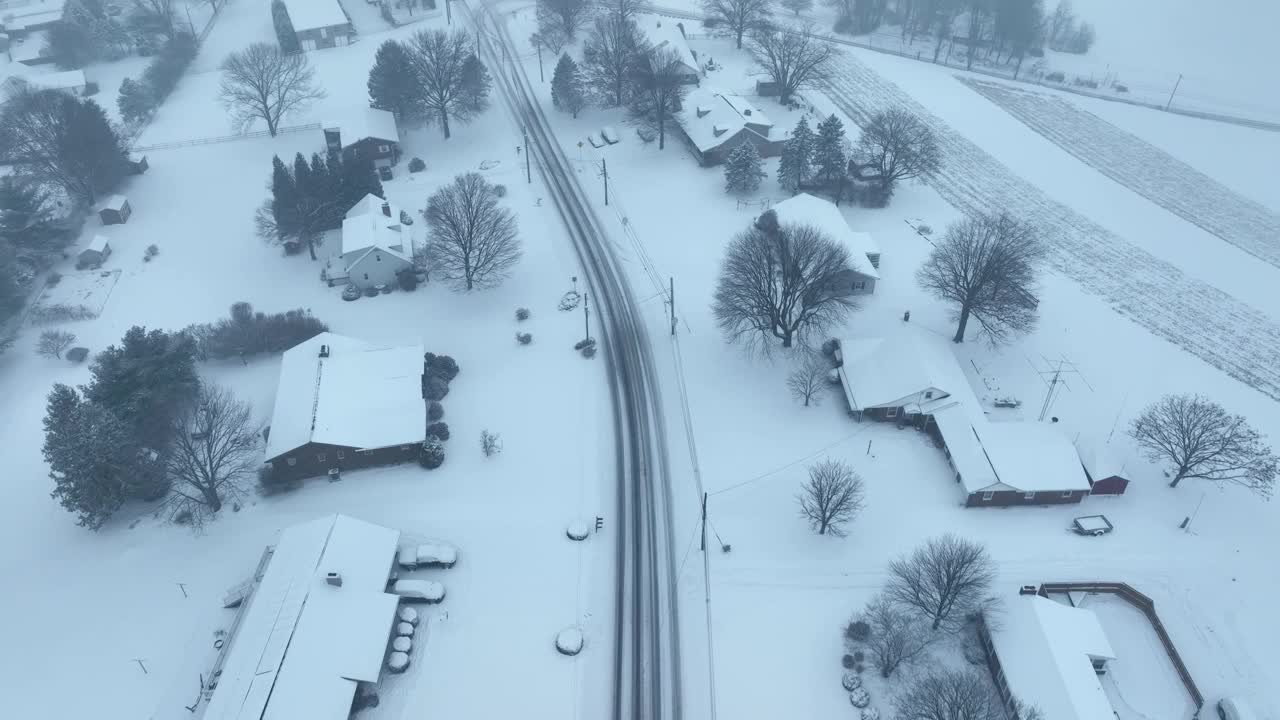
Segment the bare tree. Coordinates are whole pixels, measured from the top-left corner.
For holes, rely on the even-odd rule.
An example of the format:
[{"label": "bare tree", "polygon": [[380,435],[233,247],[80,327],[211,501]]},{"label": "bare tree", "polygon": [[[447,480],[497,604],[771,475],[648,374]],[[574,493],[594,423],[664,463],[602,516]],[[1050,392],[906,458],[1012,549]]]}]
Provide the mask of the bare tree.
[{"label": "bare tree", "polygon": [[452,184],[443,187],[430,197],[425,215],[430,229],[426,258],[438,276],[467,291],[497,285],[521,257],[515,217],[510,211],[498,205],[498,194],[490,183],[477,173],[467,173],[456,177]]},{"label": "bare tree", "polygon": [[984,546],[949,533],[929,540],[910,555],[896,559],[889,565],[890,577],[885,590],[887,596],[897,603],[914,609],[930,622],[933,630],[944,629],[949,631],[959,628],[968,615],[979,610],[988,601],[987,593],[995,577],[995,566]]},{"label": "bare tree", "polygon": [[221,101],[231,114],[234,123],[244,130],[259,118],[266,123],[269,135],[276,136],[282,120],[288,114],[304,110],[314,101],[325,97],[325,93],[314,85],[314,73],[304,54],[286,54],[274,43],[259,42],[228,56],[222,64]]},{"label": "bare tree", "polygon": [[898,696],[895,703],[897,720],[1005,720],[1006,716],[1004,705],[989,681],[975,670],[958,670],[947,668],[939,668],[914,679],[904,692]]},{"label": "bare tree", "polygon": [[1166,395],[1154,403],[1132,422],[1129,432],[1152,461],[1170,465],[1174,476],[1169,485],[1176,488],[1182,480],[1189,478],[1242,486],[1268,498],[1272,493],[1277,473],[1277,458],[1263,442],[1263,436],[1253,429],[1242,416],[1230,414],[1218,404],[1200,395]]},{"label": "bare tree", "polygon": [[951,225],[924,265],[917,272],[917,282],[937,297],[957,303],[958,328],[953,340],[958,343],[963,342],[968,321],[975,318],[992,343],[1006,340],[1011,334],[1031,331],[1036,323],[1038,302],[1035,285],[1037,270],[1045,251],[1033,228],[1002,213],[998,215],[978,215]]},{"label": "bare tree", "polygon": [[744,341],[767,350],[772,339],[780,339],[783,348],[805,342],[810,335],[840,320],[857,305],[853,297],[845,292],[847,277],[854,268],[848,250],[811,225],[789,223],[780,226],[775,212],[771,210],[763,214],[752,227],[738,234],[728,247],[714,297],[713,310],[720,327],[730,342]]},{"label": "bare tree", "polygon": [[536,15],[540,33],[545,36],[550,32],[557,32],[565,37],[567,41],[572,41],[583,24],[587,21],[589,13],[589,6],[585,0],[539,0],[536,5]]},{"label": "bare tree", "polygon": [[1070,0],[1061,0],[1046,21],[1046,38],[1050,44],[1055,44],[1072,30],[1076,23],[1076,19],[1071,6]]},{"label": "bare tree", "polygon": [[935,173],[941,166],[942,155],[933,130],[903,108],[893,108],[878,113],[863,127],[854,162],[859,179],[877,183],[886,197],[891,194],[898,181]]},{"label": "bare tree", "polygon": [[48,330],[41,333],[36,350],[37,354],[46,358],[61,359],[63,352],[77,339],[75,334],[67,331],[55,330]]},{"label": "bare tree", "polygon": [[830,534],[840,538],[846,536],[844,526],[855,518],[865,505],[864,481],[845,463],[835,460],[824,460],[809,468],[809,477],[797,497],[802,517],[807,518],[815,531],[820,535]]},{"label": "bare tree", "polygon": [[171,40],[180,30],[178,16],[174,0],[133,0],[129,15],[129,24],[137,31],[143,34],[160,34]]},{"label": "bare tree", "polygon": [[600,15],[606,17],[619,18],[625,20],[633,20],[641,10],[640,0],[605,0],[598,4],[602,11]]},{"label": "bare tree", "polygon": [[307,247],[312,260],[317,259],[316,248],[323,244],[326,231],[332,229],[335,212],[340,216],[343,211],[341,196],[323,197],[298,194],[290,211],[291,222],[286,227],[277,222],[271,199],[266,200],[254,214],[255,233],[264,241],[287,246],[295,243]]},{"label": "bare tree", "polygon": [[877,594],[866,607],[861,619],[871,628],[867,643],[872,662],[884,678],[889,678],[901,666],[911,664],[923,654],[930,644],[932,637],[922,620],[907,608],[897,603],[883,592]]},{"label": "bare tree", "polygon": [[768,28],[771,14],[770,0],[703,0],[703,11],[707,21],[724,25],[735,38],[737,49],[742,49],[744,35],[750,32]]},{"label": "bare tree", "polygon": [[787,385],[793,397],[797,400],[803,401],[806,407],[812,405],[816,406],[821,404],[822,397],[820,393],[831,367],[816,353],[808,352],[788,376]]},{"label": "bare tree", "polygon": [[488,108],[488,95],[492,82],[487,70],[476,56],[471,36],[460,30],[448,33],[442,30],[430,31],[423,30],[416,33],[409,43],[410,59],[421,87],[423,108],[440,120],[445,139],[450,137],[450,117],[465,123]]},{"label": "bare tree", "polygon": [[192,520],[198,522],[221,510],[225,502],[240,497],[244,490],[244,480],[250,476],[259,462],[257,451],[261,428],[252,422],[252,409],[248,403],[237,400],[229,390],[215,385],[203,385],[196,402],[181,413],[175,420],[166,462],[168,471],[174,482],[168,502],[175,515],[189,513]]},{"label": "bare tree", "polygon": [[683,66],[676,52],[669,48],[656,48],[637,58],[630,73],[630,109],[633,115],[654,128],[658,135],[660,150],[665,148],[665,131],[667,126],[676,122],[675,117],[689,88],[684,83]]},{"label": "bare tree", "polygon": [[797,18],[801,12],[807,12],[812,9],[814,4],[813,0],[780,0],[780,4],[785,8],[792,11]]},{"label": "bare tree", "polygon": [[796,30],[763,29],[753,33],[749,49],[757,64],[778,88],[780,102],[786,104],[798,90],[828,77],[834,51],[830,43],[816,36],[812,24],[806,24],[803,28]]},{"label": "bare tree", "polygon": [[582,67],[587,84],[603,105],[620,106],[627,102],[628,81],[638,60],[649,53],[648,41],[639,30],[634,20],[613,15],[596,19],[584,44]]}]

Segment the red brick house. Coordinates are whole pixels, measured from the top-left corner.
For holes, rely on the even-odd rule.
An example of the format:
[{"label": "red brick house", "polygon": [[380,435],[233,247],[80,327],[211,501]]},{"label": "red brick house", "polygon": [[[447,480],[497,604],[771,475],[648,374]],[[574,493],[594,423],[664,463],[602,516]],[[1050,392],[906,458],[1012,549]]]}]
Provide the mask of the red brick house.
[{"label": "red brick house", "polygon": [[752,105],[747,98],[702,87],[690,91],[683,101],[677,116],[677,126],[690,150],[703,166],[713,166],[724,162],[735,147],[745,142],[753,143],[762,158],[774,157],[781,154],[782,138],[770,138],[775,127],[766,115]]},{"label": "red brick house", "polygon": [[279,480],[324,475],[333,470],[346,470],[416,460],[426,433],[426,403],[423,397],[423,346],[380,346],[332,333],[323,333],[284,352],[264,458]]}]

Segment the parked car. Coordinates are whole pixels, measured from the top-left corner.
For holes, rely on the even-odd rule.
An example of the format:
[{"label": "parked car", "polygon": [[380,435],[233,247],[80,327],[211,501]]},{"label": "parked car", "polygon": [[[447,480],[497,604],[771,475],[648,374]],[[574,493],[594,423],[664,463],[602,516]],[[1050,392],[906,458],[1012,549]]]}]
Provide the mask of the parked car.
[{"label": "parked car", "polygon": [[457,548],[446,543],[429,543],[412,546],[401,547],[398,554],[398,562],[401,567],[408,569],[416,569],[420,567],[437,567],[450,568],[457,562],[458,554]]},{"label": "parked car", "polygon": [[445,589],[443,584],[435,581],[431,581],[411,579],[401,579],[395,581],[392,587],[392,593],[397,595],[407,602],[439,603],[445,598]]},{"label": "parked car", "polygon": [[1239,698],[1227,697],[1218,701],[1216,708],[1220,720],[1256,720],[1259,718],[1246,703]]}]

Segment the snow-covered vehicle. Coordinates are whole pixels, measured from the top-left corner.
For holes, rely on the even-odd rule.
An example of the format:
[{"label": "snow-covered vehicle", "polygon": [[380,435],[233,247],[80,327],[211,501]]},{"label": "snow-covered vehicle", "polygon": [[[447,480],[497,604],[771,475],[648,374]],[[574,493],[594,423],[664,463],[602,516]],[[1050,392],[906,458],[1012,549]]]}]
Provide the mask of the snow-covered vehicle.
[{"label": "snow-covered vehicle", "polygon": [[1217,704],[1215,709],[1220,720],[1257,720],[1258,717],[1244,701],[1239,698],[1227,697],[1223,697]]},{"label": "snow-covered vehicle", "polygon": [[401,547],[398,553],[398,563],[402,568],[411,569],[416,569],[420,567],[437,567],[450,568],[457,562],[458,554],[458,549],[448,543],[428,543]]},{"label": "snow-covered vehicle", "polygon": [[1071,528],[1076,534],[1091,536],[1100,536],[1109,533],[1114,529],[1112,523],[1103,515],[1089,515],[1075,518]]},{"label": "snow-covered vehicle", "polygon": [[392,587],[392,593],[397,595],[407,602],[439,603],[445,598],[445,588],[441,582],[411,579],[401,579],[395,581]]}]

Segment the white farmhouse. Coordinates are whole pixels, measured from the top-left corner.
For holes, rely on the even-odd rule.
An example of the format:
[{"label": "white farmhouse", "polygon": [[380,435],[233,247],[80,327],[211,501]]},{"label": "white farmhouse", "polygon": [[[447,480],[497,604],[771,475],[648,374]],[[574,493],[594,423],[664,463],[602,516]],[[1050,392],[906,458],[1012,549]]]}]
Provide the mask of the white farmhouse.
[{"label": "white farmhouse", "polygon": [[387,201],[369,194],[347,212],[342,226],[340,253],[329,258],[324,277],[330,285],[349,283],[363,290],[381,285],[394,286],[400,273],[414,270],[412,239],[403,224],[401,210]]}]

